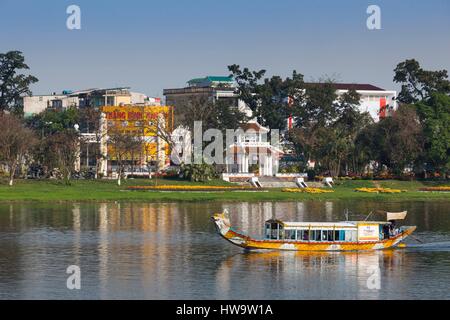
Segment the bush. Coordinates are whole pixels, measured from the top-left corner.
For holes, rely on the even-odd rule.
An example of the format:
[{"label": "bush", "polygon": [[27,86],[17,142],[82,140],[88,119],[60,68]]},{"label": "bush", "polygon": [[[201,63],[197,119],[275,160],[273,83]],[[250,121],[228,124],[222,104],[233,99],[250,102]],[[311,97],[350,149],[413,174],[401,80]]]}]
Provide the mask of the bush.
[{"label": "bush", "polygon": [[286,166],[282,168],[281,167],[280,173],[300,173],[301,171],[301,169],[299,165],[288,165],[290,166]]},{"label": "bush", "polygon": [[311,169],[307,170],[307,172],[308,180],[313,181],[315,178],[316,174],[316,170],[312,169]]},{"label": "bush", "polygon": [[218,177],[214,166],[204,163],[202,164],[186,164],[188,165],[182,164],[180,170],[182,178],[190,181],[197,182],[206,182]]}]

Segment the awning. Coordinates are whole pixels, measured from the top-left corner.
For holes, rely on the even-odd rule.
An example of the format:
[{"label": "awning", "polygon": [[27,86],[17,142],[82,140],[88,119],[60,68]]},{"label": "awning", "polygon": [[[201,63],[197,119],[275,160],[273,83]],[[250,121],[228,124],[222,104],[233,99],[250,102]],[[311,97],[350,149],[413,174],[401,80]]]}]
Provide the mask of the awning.
[{"label": "awning", "polygon": [[387,217],[387,221],[396,220],[401,220],[405,219],[406,215],[407,215],[407,211],[402,211],[404,212],[386,212]]}]

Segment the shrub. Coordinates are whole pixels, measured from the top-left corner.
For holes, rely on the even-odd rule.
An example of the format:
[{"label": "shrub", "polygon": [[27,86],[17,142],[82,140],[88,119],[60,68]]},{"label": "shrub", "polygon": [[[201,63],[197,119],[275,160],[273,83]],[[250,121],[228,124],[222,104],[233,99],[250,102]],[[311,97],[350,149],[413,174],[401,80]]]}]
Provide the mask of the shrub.
[{"label": "shrub", "polygon": [[181,165],[180,171],[183,179],[189,180],[195,182],[206,182],[218,177],[214,166],[204,163],[202,164],[189,164],[185,165],[185,164]]}]

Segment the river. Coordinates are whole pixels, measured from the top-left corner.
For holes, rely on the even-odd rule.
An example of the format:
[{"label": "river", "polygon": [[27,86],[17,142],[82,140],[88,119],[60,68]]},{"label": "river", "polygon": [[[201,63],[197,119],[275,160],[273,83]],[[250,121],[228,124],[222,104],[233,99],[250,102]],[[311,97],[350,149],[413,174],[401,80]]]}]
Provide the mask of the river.
[{"label": "river", "polygon": [[[450,201],[400,202],[339,201],[332,202],[311,201],[307,202],[259,202],[245,203],[219,202],[197,203],[4,203],[0,204],[0,299],[268,299],[450,299]],[[405,225],[416,225],[418,229],[414,235],[418,240],[408,239],[406,248],[386,251],[352,253],[307,253],[285,252],[248,253],[220,238],[209,218],[211,214],[225,209],[229,211],[233,226],[240,231],[261,237],[264,221],[273,217],[289,221],[340,221],[345,219],[344,210],[349,209],[351,219],[361,219],[372,210],[379,209],[394,211],[409,210]],[[66,269],[72,265],[80,267],[81,289],[68,290],[66,283],[69,276]]]}]

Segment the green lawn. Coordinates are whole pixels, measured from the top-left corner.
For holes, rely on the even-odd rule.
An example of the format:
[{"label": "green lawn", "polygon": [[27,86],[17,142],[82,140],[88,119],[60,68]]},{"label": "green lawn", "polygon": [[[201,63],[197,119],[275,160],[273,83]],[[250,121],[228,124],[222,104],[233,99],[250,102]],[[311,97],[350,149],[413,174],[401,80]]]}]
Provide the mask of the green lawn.
[{"label": "green lawn", "polygon": [[[150,191],[132,191],[126,190],[126,186],[139,185],[153,185],[156,181],[147,179],[125,180],[121,187],[117,186],[116,181],[106,180],[92,181],[88,180],[72,181],[71,185],[66,185],[61,182],[53,181],[18,180],[13,187],[7,186],[5,180],[0,183],[0,201],[126,201],[209,201],[213,200],[234,201],[261,201],[318,200],[361,199],[405,201],[412,200],[450,200],[450,193],[436,192],[431,193],[419,192],[419,188],[425,186],[449,185],[449,183],[409,181],[345,181],[336,186],[334,193],[318,194],[283,193],[280,189],[272,189],[268,191],[258,192],[228,191],[222,192],[172,192]],[[399,194],[372,194],[355,192],[353,188],[364,187],[375,187],[376,185],[407,190],[407,192]],[[158,179],[158,185],[204,185],[206,184],[167,179]],[[232,185],[232,184],[219,180],[213,180],[206,185]]]}]

